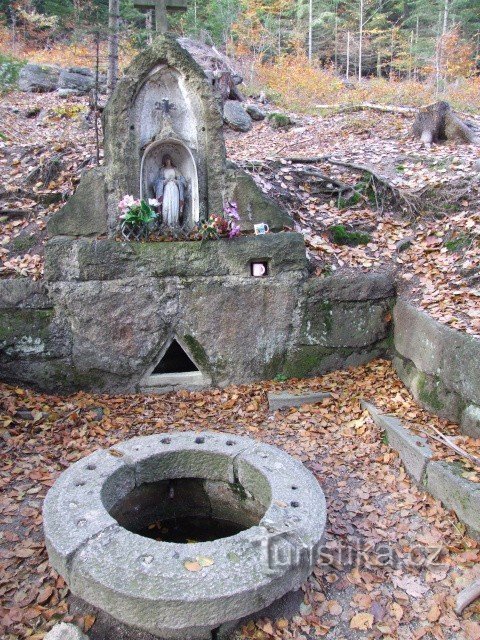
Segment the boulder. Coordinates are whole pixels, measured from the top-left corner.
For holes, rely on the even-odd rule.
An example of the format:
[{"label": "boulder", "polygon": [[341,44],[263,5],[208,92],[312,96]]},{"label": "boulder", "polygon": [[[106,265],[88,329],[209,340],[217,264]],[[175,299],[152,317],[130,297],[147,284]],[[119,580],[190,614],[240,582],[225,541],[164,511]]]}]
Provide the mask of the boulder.
[{"label": "boulder", "polygon": [[246,132],[250,130],[252,126],[252,119],[245,110],[240,102],[233,100],[226,100],[224,105],[223,114],[224,120],[229,127],[237,131]]},{"label": "boulder", "polygon": [[48,632],[44,638],[44,640],[88,640],[88,636],[82,633],[82,631],[76,626],[72,624],[62,622],[57,624]]},{"label": "boulder", "polygon": [[228,200],[237,203],[240,216],[240,224],[242,231],[253,231],[253,224],[264,223],[268,224],[270,231],[282,231],[286,228],[294,228],[294,222],[287,212],[261,190],[252,177],[233,163],[228,162],[227,169]]},{"label": "boulder", "polygon": [[19,88],[21,91],[37,93],[51,92],[56,90],[59,82],[60,70],[59,68],[50,66],[33,64],[27,64],[22,69],[19,76]]},{"label": "boulder", "polygon": [[271,127],[275,129],[285,128],[293,124],[292,119],[288,115],[281,113],[277,112],[273,112],[268,115],[268,121]]},{"label": "boulder", "polygon": [[58,85],[59,91],[67,91],[71,92],[70,95],[82,95],[89,92],[91,88],[93,88],[95,80],[93,73],[90,69],[81,67],[71,67],[64,69],[60,72]]},{"label": "boulder", "polygon": [[255,104],[249,104],[245,106],[245,110],[252,120],[256,121],[260,121],[264,119],[265,119],[266,115],[264,111],[258,108]]},{"label": "boulder", "polygon": [[61,210],[52,215],[47,224],[48,233],[52,236],[62,235],[69,236],[94,236],[101,235],[107,232],[107,216],[104,171],[104,167],[98,167],[85,173],[75,193]]}]

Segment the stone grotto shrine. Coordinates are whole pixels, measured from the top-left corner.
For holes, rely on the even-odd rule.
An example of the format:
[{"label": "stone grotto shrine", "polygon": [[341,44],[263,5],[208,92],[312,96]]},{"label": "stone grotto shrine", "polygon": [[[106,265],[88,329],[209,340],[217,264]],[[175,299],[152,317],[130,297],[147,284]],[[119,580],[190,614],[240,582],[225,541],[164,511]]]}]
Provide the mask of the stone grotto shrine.
[{"label": "stone grotto shrine", "polygon": [[[252,178],[226,159],[220,102],[209,79],[188,53],[170,36],[161,36],[127,68],[104,112],[105,164],[85,173],[71,200],[49,220],[44,280],[35,282],[23,278],[0,281],[0,374],[3,380],[30,384],[45,390],[65,392],[80,389],[115,392],[151,391],[248,382],[277,376],[303,377],[366,361],[384,353],[390,344],[390,320],[394,297],[394,284],[387,274],[344,274],[320,278],[311,273],[302,234],[295,233],[293,220],[259,190]],[[189,230],[210,214],[221,214],[226,201],[237,202],[243,236],[213,241],[127,242],[119,237],[119,203],[126,194],[146,198],[155,197],[158,172],[168,156],[184,184],[183,226]],[[255,236],[252,225],[266,222],[271,232]],[[252,263],[262,262],[266,275],[256,278]]]}]

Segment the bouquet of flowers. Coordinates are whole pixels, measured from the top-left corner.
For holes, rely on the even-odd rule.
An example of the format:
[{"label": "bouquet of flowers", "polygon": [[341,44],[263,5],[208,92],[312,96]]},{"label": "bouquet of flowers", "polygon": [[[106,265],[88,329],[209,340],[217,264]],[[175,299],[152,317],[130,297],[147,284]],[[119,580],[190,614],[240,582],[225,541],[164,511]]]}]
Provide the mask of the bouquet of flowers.
[{"label": "bouquet of flowers", "polygon": [[241,229],[237,222],[240,218],[238,212],[238,205],[234,202],[228,202],[224,207],[224,216],[210,215],[208,219],[201,224],[199,231],[202,241],[209,239],[218,239],[221,237],[233,238],[240,235]]},{"label": "bouquet of flowers", "polygon": [[137,199],[130,195],[126,195],[121,201],[118,206],[121,213],[120,217],[122,234],[127,240],[136,239],[140,239],[147,236],[149,231],[149,225],[157,219],[157,214],[152,207],[158,207],[160,203],[155,199],[149,199],[148,201]]}]

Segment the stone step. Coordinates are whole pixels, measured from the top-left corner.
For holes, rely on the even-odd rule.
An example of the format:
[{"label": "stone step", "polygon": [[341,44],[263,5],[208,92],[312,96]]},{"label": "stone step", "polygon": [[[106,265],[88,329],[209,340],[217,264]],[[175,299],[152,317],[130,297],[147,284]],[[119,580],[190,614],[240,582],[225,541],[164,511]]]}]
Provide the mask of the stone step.
[{"label": "stone step", "polygon": [[299,407],[310,404],[315,404],[320,402],[327,398],[332,398],[331,394],[327,392],[313,392],[305,394],[298,394],[287,392],[282,392],[278,393],[268,393],[269,410],[273,411],[294,407]]}]

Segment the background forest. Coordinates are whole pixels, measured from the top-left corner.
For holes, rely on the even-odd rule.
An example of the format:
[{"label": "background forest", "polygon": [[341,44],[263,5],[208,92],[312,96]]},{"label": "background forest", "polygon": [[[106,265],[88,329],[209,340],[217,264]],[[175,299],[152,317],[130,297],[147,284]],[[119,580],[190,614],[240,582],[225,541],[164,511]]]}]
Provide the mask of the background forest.
[{"label": "background forest", "polygon": [[[170,14],[170,29],[180,34],[213,43],[234,58],[251,93],[265,90],[270,97],[287,107],[298,110],[312,110],[320,103],[347,102],[364,99],[401,104],[422,104],[434,96],[444,96],[465,110],[477,105],[480,86],[478,75],[480,67],[480,10],[477,0],[267,0],[189,0],[187,12]],[[46,62],[94,64],[93,33],[98,30],[102,41],[101,64],[106,65],[106,43],[108,35],[108,0],[0,0],[0,34],[4,84],[14,75],[19,65],[28,59]],[[151,38],[151,18],[148,12],[141,12],[134,7],[134,0],[121,0],[121,55],[125,62]]]}]

